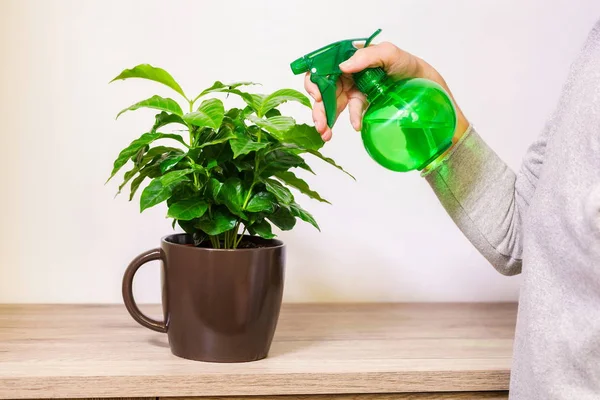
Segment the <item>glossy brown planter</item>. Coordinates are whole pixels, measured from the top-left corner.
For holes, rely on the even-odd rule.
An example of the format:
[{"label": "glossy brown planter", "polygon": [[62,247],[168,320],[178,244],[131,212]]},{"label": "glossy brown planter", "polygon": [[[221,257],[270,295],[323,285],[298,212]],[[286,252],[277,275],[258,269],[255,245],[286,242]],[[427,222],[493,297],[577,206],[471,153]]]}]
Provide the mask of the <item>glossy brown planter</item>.
[{"label": "glossy brown planter", "polygon": [[[131,262],[124,274],[122,290],[126,308],[134,319],[143,326],[156,331],[167,333],[170,347],[174,355],[188,359],[213,362],[244,362],[257,360],[267,357],[278,320],[283,292],[285,253],[285,245],[280,241],[249,237],[245,238],[265,247],[230,250],[194,247],[191,237],[185,234],[175,234],[164,237],[161,241],[161,247],[143,253]],[[153,320],[141,313],[133,298],[132,285],[135,273],[145,262],[162,259],[162,303],[165,322]]]}]

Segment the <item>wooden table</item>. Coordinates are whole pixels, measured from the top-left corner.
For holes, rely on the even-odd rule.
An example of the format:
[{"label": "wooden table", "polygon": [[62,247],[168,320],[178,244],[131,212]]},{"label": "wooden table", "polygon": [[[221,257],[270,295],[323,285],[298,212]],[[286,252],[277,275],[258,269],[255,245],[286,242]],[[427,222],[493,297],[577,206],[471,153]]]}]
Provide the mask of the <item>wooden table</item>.
[{"label": "wooden table", "polygon": [[[134,322],[121,305],[0,305],[0,399],[101,398],[202,398],[207,400],[222,396],[232,400],[248,396],[258,399],[336,399],[340,400],[411,399],[506,399],[507,395],[516,309],[516,304],[446,304],[284,305],[269,358],[257,362],[238,364],[219,364],[188,361],[170,354],[166,335],[147,330]],[[153,316],[160,315],[160,306],[145,306],[143,310]]]}]

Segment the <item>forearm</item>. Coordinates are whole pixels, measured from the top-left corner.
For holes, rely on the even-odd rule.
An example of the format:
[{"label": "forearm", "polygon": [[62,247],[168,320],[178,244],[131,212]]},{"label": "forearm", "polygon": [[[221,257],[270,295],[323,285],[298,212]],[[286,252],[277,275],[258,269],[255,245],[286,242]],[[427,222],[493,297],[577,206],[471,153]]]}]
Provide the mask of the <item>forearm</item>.
[{"label": "forearm", "polygon": [[503,275],[514,275],[521,271],[522,234],[521,223],[521,208],[515,198],[515,184],[517,177],[481,138],[473,128],[467,127],[449,152],[427,171],[423,171],[423,175],[452,219],[483,256]]}]

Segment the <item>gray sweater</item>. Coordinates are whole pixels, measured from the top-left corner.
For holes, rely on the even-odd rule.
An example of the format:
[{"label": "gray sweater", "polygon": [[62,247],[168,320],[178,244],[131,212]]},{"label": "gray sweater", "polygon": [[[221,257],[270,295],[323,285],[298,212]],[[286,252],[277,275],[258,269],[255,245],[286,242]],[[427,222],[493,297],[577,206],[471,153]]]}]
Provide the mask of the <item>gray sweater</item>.
[{"label": "gray sweater", "polygon": [[514,173],[471,127],[440,164],[422,174],[433,189],[450,216],[466,236],[496,270],[505,275],[523,274],[523,282],[520,295],[510,386],[510,400],[600,400],[600,20],[590,34],[580,55],[573,65],[556,110],[535,142],[530,146],[518,171]]}]

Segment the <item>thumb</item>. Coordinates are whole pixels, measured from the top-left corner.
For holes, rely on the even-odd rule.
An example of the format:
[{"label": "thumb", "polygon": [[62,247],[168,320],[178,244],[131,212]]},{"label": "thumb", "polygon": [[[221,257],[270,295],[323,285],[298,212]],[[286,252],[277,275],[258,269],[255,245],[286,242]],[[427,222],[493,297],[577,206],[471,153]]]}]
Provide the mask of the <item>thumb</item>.
[{"label": "thumb", "polygon": [[363,70],[367,68],[380,67],[384,69],[389,74],[403,76],[409,75],[415,72],[411,70],[416,62],[416,58],[410,54],[400,49],[396,46],[388,42],[381,43],[357,50],[351,58],[340,64],[340,68],[343,73],[352,74]]}]

